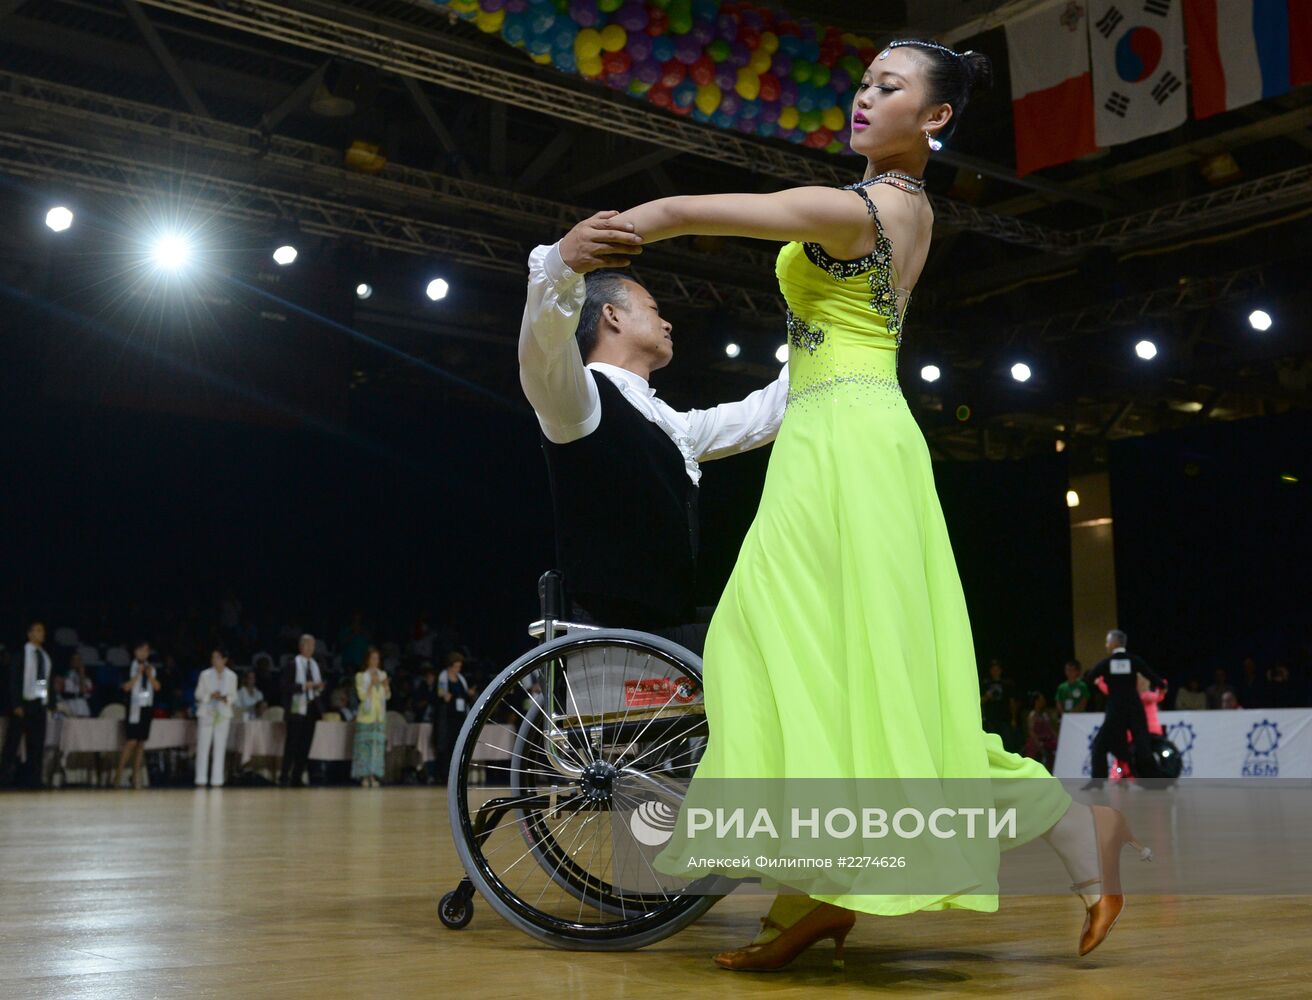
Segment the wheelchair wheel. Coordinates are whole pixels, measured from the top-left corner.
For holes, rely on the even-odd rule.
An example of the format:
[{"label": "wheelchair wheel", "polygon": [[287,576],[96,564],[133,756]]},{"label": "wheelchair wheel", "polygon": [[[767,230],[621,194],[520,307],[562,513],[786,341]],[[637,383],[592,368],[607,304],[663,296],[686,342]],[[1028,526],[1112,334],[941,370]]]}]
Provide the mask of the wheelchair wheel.
[{"label": "wheelchair wheel", "polygon": [[[449,782],[449,808],[455,844],[468,878],[501,916],[534,938],[554,946],[586,950],[627,950],[662,940],[702,915],[719,897],[705,893],[713,879],[693,884],[656,872],[650,861],[669,832],[707,739],[699,658],[676,644],[641,632],[602,630],[564,636],[535,649],[504,670],[479,698],[462,729],[452,760]],[[472,760],[481,747],[509,756],[505,794],[467,782]]]}]

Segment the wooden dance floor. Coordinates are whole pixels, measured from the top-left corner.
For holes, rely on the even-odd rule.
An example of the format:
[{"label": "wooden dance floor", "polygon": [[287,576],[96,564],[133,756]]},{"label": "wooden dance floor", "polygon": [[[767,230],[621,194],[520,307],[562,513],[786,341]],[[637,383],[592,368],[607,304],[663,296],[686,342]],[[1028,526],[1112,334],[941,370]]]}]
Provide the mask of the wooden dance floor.
[{"label": "wooden dance floor", "polygon": [[505,924],[479,896],[473,921],[464,931],[446,930],[436,918],[436,901],[459,880],[442,789],[400,787],[385,789],[70,791],[0,795],[0,996],[8,1000],[139,1000],[150,997],[297,998],[529,998],[653,1000],[675,996],[808,998],[883,995],[1132,998],[1283,998],[1308,996],[1312,900],[1305,897],[1133,897],[1108,941],[1084,960],[1075,955],[1082,914],[1077,896],[1004,897],[996,914],[926,913],[891,919],[862,916],[848,941],[846,971],[830,971],[831,942],[823,942],[781,974],[742,974],[719,970],[708,956],[751,937],[768,898],[741,895],[722,901],[690,929],[640,952],[571,953],[543,947]]}]

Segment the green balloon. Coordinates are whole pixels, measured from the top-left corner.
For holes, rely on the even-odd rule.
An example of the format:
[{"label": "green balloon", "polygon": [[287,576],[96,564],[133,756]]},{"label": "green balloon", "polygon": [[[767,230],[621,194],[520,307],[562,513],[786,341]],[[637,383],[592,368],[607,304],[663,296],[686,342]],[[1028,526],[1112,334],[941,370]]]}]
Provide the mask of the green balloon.
[{"label": "green balloon", "polygon": [[603,12],[610,13],[617,11],[622,5],[622,0],[598,0],[598,9]]},{"label": "green balloon", "polygon": [[805,83],[810,79],[813,69],[812,65],[804,60],[797,60],[792,65],[790,73],[791,79],[798,83]]},{"label": "green balloon", "polygon": [[728,43],[722,39],[718,39],[707,46],[706,53],[711,57],[714,62],[719,63],[724,62],[730,54],[730,48]]},{"label": "green balloon", "polygon": [[829,68],[821,64],[817,64],[812,69],[810,77],[810,82],[817,87],[823,87],[830,81],[831,75]]},{"label": "green balloon", "polygon": [[822,125],[821,112],[817,110],[810,110],[799,114],[799,127],[805,132],[810,133],[816,131]]},{"label": "green balloon", "polygon": [[865,71],[865,66],[860,59],[853,55],[845,55],[840,61],[840,66],[847,71],[854,81],[858,81]]}]

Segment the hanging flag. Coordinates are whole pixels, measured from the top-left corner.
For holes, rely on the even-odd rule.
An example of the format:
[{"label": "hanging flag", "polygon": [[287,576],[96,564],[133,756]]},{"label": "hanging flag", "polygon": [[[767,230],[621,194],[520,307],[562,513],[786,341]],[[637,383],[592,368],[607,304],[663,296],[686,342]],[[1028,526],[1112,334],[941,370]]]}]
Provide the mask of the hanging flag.
[{"label": "hanging flag", "polygon": [[1306,37],[1301,48],[1300,66],[1295,67],[1292,55],[1300,49],[1295,43],[1294,29],[1301,29],[1305,36],[1312,25],[1312,4],[1305,0],[1185,0],[1184,13],[1188,45],[1194,118],[1199,119],[1285,93],[1308,78]]},{"label": "hanging flag", "polygon": [[1089,0],[1088,31],[1091,55],[1096,139],[1100,146],[1117,145],[1174,128],[1185,122],[1186,110],[1184,31],[1181,0]]},{"label": "hanging flag", "polygon": [[1066,162],[1096,150],[1085,2],[1068,0],[1005,23],[1010,71],[1017,175],[1021,176],[1041,168]]}]

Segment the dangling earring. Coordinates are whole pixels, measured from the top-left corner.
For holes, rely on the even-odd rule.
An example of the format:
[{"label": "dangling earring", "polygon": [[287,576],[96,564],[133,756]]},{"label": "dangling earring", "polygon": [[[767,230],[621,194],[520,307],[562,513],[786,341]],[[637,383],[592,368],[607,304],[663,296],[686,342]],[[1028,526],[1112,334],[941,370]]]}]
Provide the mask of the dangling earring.
[{"label": "dangling earring", "polygon": [[942,142],[931,136],[929,132],[925,130],[924,134],[928,142],[930,148],[934,151],[939,151],[942,147]]}]

